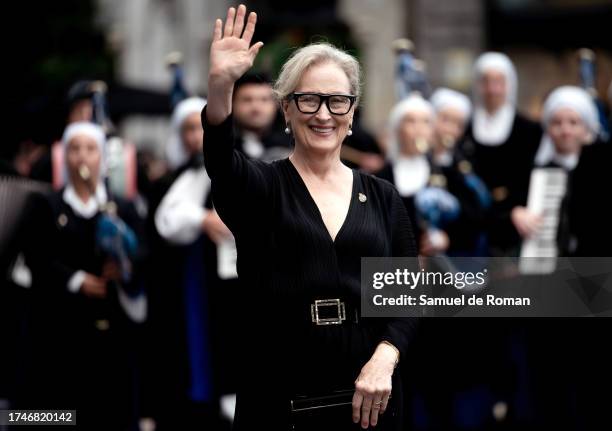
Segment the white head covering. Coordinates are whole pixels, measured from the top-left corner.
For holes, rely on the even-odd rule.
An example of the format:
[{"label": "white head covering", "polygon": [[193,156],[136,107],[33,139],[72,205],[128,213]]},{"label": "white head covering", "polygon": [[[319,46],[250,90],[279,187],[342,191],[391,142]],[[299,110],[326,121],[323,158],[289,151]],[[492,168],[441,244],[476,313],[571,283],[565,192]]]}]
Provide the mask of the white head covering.
[{"label": "white head covering", "polygon": [[94,139],[102,151],[106,138],[103,129],[97,124],[89,122],[76,122],[68,125],[64,131],[62,138],[63,145],[66,146],[76,135],[85,135]]},{"label": "white head covering", "polygon": [[468,97],[460,92],[447,88],[442,87],[437,89],[431,96],[430,101],[436,113],[442,110],[451,108],[460,111],[467,122],[471,114],[472,106]]},{"label": "white head covering", "polygon": [[[591,135],[591,142],[598,135],[600,127],[599,119],[597,109],[591,97],[584,89],[574,86],[561,86],[554,90],[547,98],[543,106],[542,125],[546,131],[551,120],[555,113],[560,109],[567,108],[576,112],[581,118]],[[535,158],[536,165],[543,166],[552,161],[555,161],[561,165],[573,169],[577,163],[577,156],[572,157],[572,163],[565,163],[566,156],[557,155],[553,142],[547,132],[543,136]]]},{"label": "white head covering", "polygon": [[592,98],[584,89],[574,86],[561,86],[554,90],[547,98],[544,104],[543,110],[542,121],[543,127],[546,129],[553,115],[559,110],[563,108],[568,108],[579,114],[585,125],[594,137],[599,133],[600,125],[597,109]]},{"label": "white head covering", "polygon": [[[473,73],[473,95],[475,106],[472,123],[473,127],[473,133],[476,140],[484,145],[495,146],[503,144],[507,139],[511,133],[516,111],[517,87],[517,76],[515,68],[509,57],[504,54],[496,52],[488,52],[481,55],[475,63]],[[501,72],[506,77],[506,102],[492,115],[484,109],[478,83],[485,72],[492,70]]]},{"label": "white head covering", "polygon": [[206,105],[206,100],[199,97],[191,97],[180,102],[174,109],[171,120],[171,135],[165,151],[167,161],[171,169],[176,169],[188,161],[189,157],[185,150],[181,137],[181,128],[184,121],[191,115],[195,113],[200,113]]},{"label": "white head covering", "polygon": [[[67,148],[70,141],[75,137],[79,135],[84,135],[90,137],[97,143],[100,153],[101,161],[100,159],[99,178],[102,178],[104,174],[105,164],[105,148],[106,136],[103,130],[99,125],[89,122],[76,122],[68,125],[64,131],[62,138],[62,143],[64,151],[64,157],[67,157]],[[64,163],[64,170],[63,174],[66,181],[70,181],[70,180],[67,170],[67,163]]]},{"label": "white head covering", "polygon": [[397,159],[400,153],[400,144],[398,138],[398,130],[406,114],[413,112],[425,112],[433,119],[435,115],[432,104],[417,94],[412,94],[395,105],[392,109],[389,118],[388,128],[389,136],[389,142],[387,156],[388,160],[393,160]]},{"label": "white head covering", "polygon": [[492,70],[500,72],[505,76],[507,85],[506,98],[506,102],[511,104],[516,105],[518,87],[516,70],[512,62],[508,56],[502,53],[496,52],[486,52],[479,56],[474,65],[473,74],[473,79],[474,85],[473,92],[475,104],[479,105],[482,103],[477,84],[480,79],[485,72]]}]

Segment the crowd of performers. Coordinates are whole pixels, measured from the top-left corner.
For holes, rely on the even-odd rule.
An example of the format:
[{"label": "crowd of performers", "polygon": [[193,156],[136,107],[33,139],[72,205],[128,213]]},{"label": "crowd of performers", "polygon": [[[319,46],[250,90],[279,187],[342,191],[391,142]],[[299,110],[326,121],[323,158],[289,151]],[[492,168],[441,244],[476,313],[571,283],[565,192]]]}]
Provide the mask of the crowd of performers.
[{"label": "crowd of performers", "polygon": [[[170,137],[165,148],[165,170],[155,169],[154,163],[143,164],[134,146],[118,137],[104,112],[104,86],[97,81],[75,83],[69,94],[71,107],[63,135],[48,153],[34,162],[27,182],[7,163],[2,165],[1,197],[7,222],[1,230],[2,310],[7,336],[2,397],[14,408],[77,408],[79,426],[89,430],[134,429],[154,422],[157,429],[222,429],[229,426],[241,361],[246,360],[241,349],[241,292],[249,287],[240,284],[236,271],[236,247],[231,233],[216,213],[202,151],[206,143],[201,117],[206,99],[187,96],[179,82],[174,87]],[[568,183],[554,225],[554,256],[610,256],[612,249],[612,225],[608,219],[608,188],[612,181],[612,150],[603,103],[581,85],[554,87],[545,100],[537,122],[516,110],[520,80],[510,59],[502,53],[486,52],[475,61],[471,97],[449,88],[423,89],[412,75],[403,82],[398,68],[399,100],[389,114],[385,139],[376,139],[357,122],[342,151],[347,164],[392,182],[408,210],[421,256],[520,256],[525,241],[538,237],[545,216],[528,208],[531,172],[543,168],[562,169]],[[612,390],[602,375],[609,374],[610,341],[607,319],[530,321],[478,319],[432,319],[423,323],[411,363],[416,373],[407,373],[409,419],[415,429],[493,429],[557,424],[585,430],[606,416],[605,398],[595,394]],[[237,82],[233,96],[233,115],[240,138],[237,149],[251,158],[269,162],[287,157],[292,150],[291,138],[283,132],[271,82],[264,74],[248,73]],[[12,205],[17,215],[8,216]]]}]

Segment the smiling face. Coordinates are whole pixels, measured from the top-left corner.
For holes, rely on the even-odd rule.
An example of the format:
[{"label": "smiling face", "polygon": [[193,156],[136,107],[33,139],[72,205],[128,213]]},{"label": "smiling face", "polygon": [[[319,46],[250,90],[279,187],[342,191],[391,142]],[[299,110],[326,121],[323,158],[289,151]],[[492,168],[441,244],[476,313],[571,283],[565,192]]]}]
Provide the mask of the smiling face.
[{"label": "smiling face", "polygon": [[574,110],[567,108],[560,108],[552,116],[548,124],[547,131],[553,142],[558,153],[563,154],[570,154],[578,152],[583,144],[589,140],[589,132],[580,115]]},{"label": "smiling face", "polygon": [[[330,113],[324,102],[315,114],[305,114],[299,111],[294,101],[285,99],[282,104],[285,121],[290,127],[296,143],[296,148],[299,146],[306,151],[324,154],[339,152],[342,143],[352,123],[354,111],[354,105],[346,115],[335,115]],[[351,94],[350,82],[345,72],[336,64],[328,62],[311,66],[303,74],[294,91],[304,93],[337,94]]]}]

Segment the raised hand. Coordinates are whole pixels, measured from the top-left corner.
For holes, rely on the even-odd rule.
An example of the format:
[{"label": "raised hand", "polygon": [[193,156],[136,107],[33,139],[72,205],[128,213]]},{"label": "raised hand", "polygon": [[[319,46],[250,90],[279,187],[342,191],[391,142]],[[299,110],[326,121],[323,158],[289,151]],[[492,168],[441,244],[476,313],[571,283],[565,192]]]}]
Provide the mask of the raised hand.
[{"label": "raised hand", "polygon": [[220,124],[231,112],[231,101],[234,83],[239,78],[251,67],[256,56],[263,43],[257,42],[251,46],[251,40],[254,34],[257,16],[253,11],[249,14],[245,24],[246,9],[245,5],[240,5],[237,10],[233,7],[228,10],[226,21],[224,25],[221,19],[216,19],[210,53],[210,66],[208,84],[208,104],[206,109],[208,122],[212,124]]},{"label": "raised hand", "polygon": [[226,21],[224,27],[221,19],[216,19],[210,54],[210,74],[215,77],[224,78],[228,81],[233,83],[239,78],[251,67],[256,56],[263,43],[259,41],[250,47],[255,28],[257,16],[253,11],[249,14],[245,27],[246,6],[240,5],[237,10],[233,7],[228,9]]}]

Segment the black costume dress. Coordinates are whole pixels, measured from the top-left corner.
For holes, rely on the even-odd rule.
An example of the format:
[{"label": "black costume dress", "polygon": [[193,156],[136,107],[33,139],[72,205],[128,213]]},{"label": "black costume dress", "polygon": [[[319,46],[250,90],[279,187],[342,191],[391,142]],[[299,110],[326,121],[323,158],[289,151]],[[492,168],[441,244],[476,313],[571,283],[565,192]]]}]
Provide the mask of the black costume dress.
[{"label": "black costume dress", "polygon": [[[471,173],[471,164],[456,154],[452,157],[452,162],[447,166],[437,165],[429,158],[430,172],[428,182],[423,188],[433,186],[440,187],[447,191],[459,201],[461,209],[459,217],[441,228],[449,235],[450,244],[446,254],[451,256],[460,255],[475,255],[479,249],[480,236],[485,213],[485,209],[474,191],[468,186],[466,176]],[[412,227],[415,237],[419,240],[422,233],[428,227],[423,223],[419,223],[419,217],[415,202],[415,194],[408,196],[401,196],[413,224]],[[394,174],[392,163],[386,163],[382,170],[376,173],[378,177],[382,178],[397,186],[397,180]]]},{"label": "black costume dress", "polygon": [[[612,321],[609,317],[544,319],[538,327],[539,332],[531,331],[533,351],[530,369],[535,370],[533,374],[532,391],[537,423],[555,426],[562,428],[571,423],[575,429],[595,430],[601,428],[601,424],[608,423],[607,408],[612,402],[612,395],[609,389],[612,384],[612,375],[607,371],[612,359],[612,345],[606,341],[612,331]],[[591,145],[585,145],[582,149],[578,165],[568,176],[568,186],[560,219],[558,242],[560,255],[574,257],[576,262],[594,261],[602,262],[602,256],[612,256],[612,228],[610,222],[609,203],[607,187],[612,181],[612,176],[609,166],[612,156],[612,146],[610,142],[597,141]],[[577,286],[597,292],[603,292],[606,275],[594,277],[584,277]],[[567,238],[571,238],[572,248],[567,247]]]},{"label": "black costume dress", "polygon": [[[136,388],[136,370],[139,350],[138,340],[141,335],[141,327],[128,318],[119,303],[116,289],[109,286],[107,296],[101,299],[89,297],[80,292],[72,293],[67,289],[68,281],[79,269],[98,276],[108,256],[96,243],[96,231],[100,212],[88,219],[81,216],[64,200],[63,190],[47,195],[32,195],[32,205],[24,227],[27,231],[23,239],[23,250],[27,264],[32,270],[32,294],[30,331],[24,387],[24,406],[31,408],[69,408],[78,410],[77,429],[97,430],[125,427],[134,423]],[[134,206],[128,202],[116,199],[118,216],[133,230],[139,241],[135,257],[131,259],[132,277],[128,288],[140,286],[146,249],[143,239],[143,223]]]},{"label": "black costume dress", "polygon": [[610,169],[610,163],[612,159],[612,142],[602,142],[598,141],[583,148],[578,166],[577,166],[570,184],[570,190],[574,191],[568,200],[568,215],[570,232],[577,240],[575,255],[584,257],[593,256],[612,256],[612,226],[610,222],[609,199],[605,198],[606,190],[612,180],[612,173]]},{"label": "black costume dress", "polygon": [[484,181],[492,195],[493,203],[487,216],[487,221],[486,225],[491,255],[516,255],[520,244],[520,238],[511,221],[510,215],[513,208],[521,203],[528,188],[532,164],[542,136],[542,131],[540,126],[516,112],[511,131],[506,141],[498,145],[485,145],[479,142],[474,136],[472,125],[468,126],[464,137],[459,145],[459,149],[466,158],[471,162],[475,173]]},{"label": "black costume dress", "polygon": [[[238,251],[237,266],[242,292],[233,301],[240,314],[242,333],[239,339],[226,341],[240,344],[240,374],[234,426],[236,430],[253,430],[263,427],[269,430],[288,430],[290,425],[289,402],[294,394],[324,394],[336,389],[351,389],[362,368],[382,340],[388,340],[400,350],[401,358],[405,358],[415,332],[417,319],[370,319],[355,317],[360,301],[360,272],[362,256],[415,256],[415,246],[408,215],[398,194],[388,182],[353,170],[352,196],[347,216],[334,241],[329,235],[317,206],[298,172],[288,158],[268,164],[248,159],[233,147],[234,134],[231,114],[222,124],[215,126],[206,123],[206,107],[201,115],[205,131],[204,153],[206,169],[212,181],[213,202],[220,216],[235,236]],[[318,326],[311,322],[311,305],[315,299],[338,298],[347,304],[347,320],[339,325]],[[378,429],[402,429],[402,396],[399,376],[402,359],[393,376],[393,391],[388,410],[379,423]],[[359,428],[351,421],[350,407],[346,416],[346,429]],[[323,422],[318,429],[327,429]]]}]

